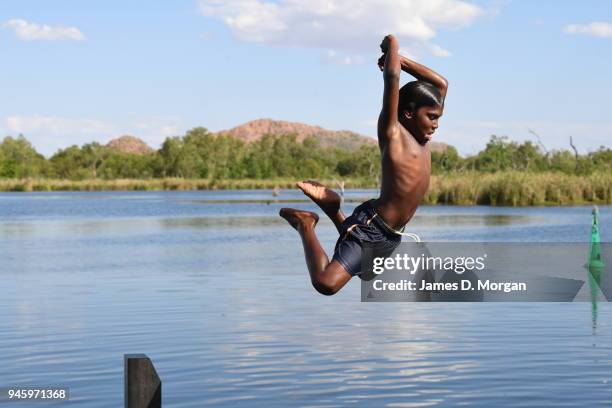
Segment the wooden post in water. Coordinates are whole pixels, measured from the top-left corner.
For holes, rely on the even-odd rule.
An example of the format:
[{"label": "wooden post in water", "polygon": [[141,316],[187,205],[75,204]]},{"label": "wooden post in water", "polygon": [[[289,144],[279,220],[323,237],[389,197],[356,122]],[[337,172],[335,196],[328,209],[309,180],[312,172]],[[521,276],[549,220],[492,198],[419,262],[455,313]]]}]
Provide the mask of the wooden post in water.
[{"label": "wooden post in water", "polygon": [[124,394],[125,408],[161,408],[161,381],[151,360],[144,354],[124,354]]}]

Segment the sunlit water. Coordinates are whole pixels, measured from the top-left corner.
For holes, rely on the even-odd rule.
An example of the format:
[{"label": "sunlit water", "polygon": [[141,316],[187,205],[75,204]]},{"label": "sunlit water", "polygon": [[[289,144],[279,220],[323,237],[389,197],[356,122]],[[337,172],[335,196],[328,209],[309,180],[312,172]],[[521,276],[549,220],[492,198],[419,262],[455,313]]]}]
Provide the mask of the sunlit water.
[{"label": "sunlit water", "polygon": [[[123,404],[123,353],[147,353],[152,359],[163,382],[163,405],[172,407],[227,406],[400,406],[411,407],[436,406],[578,406],[599,407],[612,406],[612,307],[600,302],[594,329],[590,303],[550,304],[472,304],[360,303],[359,280],[353,280],[335,297],[323,297],[311,289],[297,233],[276,215],[284,205],[316,210],[312,204],[275,202],[270,191],[236,192],[33,193],[0,193],[0,256],[2,288],[0,299],[0,387],[60,384],[71,388],[71,405],[82,407],[109,407]],[[409,228],[429,241],[473,241],[584,242],[589,240],[591,207],[543,208],[421,207]],[[337,237],[331,222],[323,219],[317,228],[324,245],[330,251]],[[604,206],[601,210],[602,241],[612,241],[612,209]],[[278,199],[292,201],[302,198],[298,191],[282,191]],[[357,200],[374,194],[370,191],[351,191],[346,197]],[[347,203],[344,209],[349,213],[357,203]]]}]

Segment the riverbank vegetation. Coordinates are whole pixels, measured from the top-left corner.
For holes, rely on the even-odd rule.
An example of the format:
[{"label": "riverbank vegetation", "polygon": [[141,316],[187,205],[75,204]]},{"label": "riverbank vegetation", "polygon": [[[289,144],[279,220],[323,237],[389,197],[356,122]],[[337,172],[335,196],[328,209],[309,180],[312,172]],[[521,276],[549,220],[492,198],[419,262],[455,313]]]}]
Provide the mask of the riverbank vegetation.
[{"label": "riverbank vegetation", "polygon": [[[568,175],[560,173],[528,173],[512,171],[487,174],[472,172],[432,175],[429,191],[424,199],[424,204],[477,205],[521,206],[556,205],[572,205],[593,203],[612,204],[612,178],[611,174],[597,173],[585,176]],[[102,179],[74,180],[65,180],[30,178],[26,179],[0,179],[0,191],[126,191],[149,190],[205,190],[228,189],[282,189],[295,188],[296,179],[237,179],[219,180],[174,178],[152,179],[128,179],[106,180]],[[342,179],[345,188],[377,188],[370,178]],[[333,188],[339,189],[339,179],[319,180]]]},{"label": "riverbank vegetation", "polygon": [[[292,188],[298,179],[317,179],[332,185],[344,184],[345,188],[377,188],[380,171],[380,156],[376,144],[366,144],[356,149],[321,147],[316,139],[309,138],[300,143],[292,136],[267,135],[252,144],[231,136],[214,136],[203,128],[195,128],[183,136],[167,138],[159,149],[146,154],[127,153],[95,143],[61,149],[48,159],[38,153],[24,137],[6,137],[0,144],[0,191],[82,191],[129,190],[255,189]],[[589,203],[611,204],[612,150],[604,147],[586,154],[564,150],[545,151],[530,141],[519,143],[493,135],[484,149],[475,155],[461,157],[453,146],[432,154],[432,180],[425,202],[430,204],[487,205],[563,205]]]}]

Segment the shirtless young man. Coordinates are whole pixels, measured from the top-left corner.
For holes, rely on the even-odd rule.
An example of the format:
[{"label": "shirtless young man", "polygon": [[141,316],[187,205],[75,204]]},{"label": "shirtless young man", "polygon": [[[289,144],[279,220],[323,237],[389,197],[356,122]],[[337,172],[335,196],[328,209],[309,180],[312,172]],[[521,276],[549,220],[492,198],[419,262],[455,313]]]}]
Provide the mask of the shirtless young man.
[{"label": "shirtless young man", "polygon": [[[427,144],[438,126],[438,120],[442,114],[448,83],[444,78],[430,69],[398,54],[398,41],[393,35],[387,35],[380,44],[383,54],[378,63],[383,72],[384,82],[383,106],[378,120],[378,140],[382,162],[382,183],[380,196],[357,207],[351,216],[346,219],[340,208],[340,198],[335,192],[316,182],[308,181],[298,183],[298,187],[309,197],[331,218],[340,234],[331,263],[314,232],[319,218],[316,213],[288,208],[280,209],[280,216],[286,219],[298,232],[302,240],[307,265],[314,288],[323,295],[332,295],[339,291],[352,277],[361,273],[361,248],[364,243],[374,243],[392,251],[402,241],[399,233],[413,216],[429,185],[431,166],[430,151]],[[418,79],[405,85],[400,89],[399,82],[401,69]]]}]

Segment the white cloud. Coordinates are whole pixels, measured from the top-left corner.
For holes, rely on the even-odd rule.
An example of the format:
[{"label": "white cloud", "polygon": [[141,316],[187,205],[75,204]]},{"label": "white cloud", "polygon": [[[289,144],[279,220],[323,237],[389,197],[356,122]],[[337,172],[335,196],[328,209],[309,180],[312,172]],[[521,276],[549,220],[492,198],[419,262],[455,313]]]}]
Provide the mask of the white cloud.
[{"label": "white cloud", "polygon": [[433,44],[432,44],[430,48],[430,52],[434,55],[440,57],[449,57],[453,54],[451,52],[437,45]]},{"label": "white cloud", "polygon": [[143,139],[153,147],[156,147],[162,144],[166,137],[181,135],[186,130],[180,118],[170,116],[166,117],[153,117],[141,118],[126,124],[122,129],[124,129],[124,133],[132,134]]},{"label": "white cloud", "polygon": [[360,64],[364,62],[364,58],[359,55],[349,55],[338,52],[334,50],[327,50],[325,54],[325,61],[335,64],[347,65]]},{"label": "white cloud", "polygon": [[414,53],[425,50],[439,56],[449,56],[450,52],[430,43],[440,28],[456,29],[468,26],[485,13],[481,7],[462,0],[363,0],[358,2],[346,0],[314,0],[310,1],[284,0],[273,2],[266,0],[199,0],[200,10],[204,16],[219,19],[230,29],[235,38],[242,41],[289,47],[304,47],[321,49],[338,54],[359,54],[379,52],[378,45],[385,34],[392,33],[397,36],[402,47]]},{"label": "white cloud", "polygon": [[85,40],[85,36],[78,28],[72,27],[55,26],[53,27],[45,24],[41,25],[21,19],[12,19],[4,23],[4,27],[12,29],[18,38],[25,41],[44,40],[66,40],[81,41]]},{"label": "white cloud", "polygon": [[35,133],[43,131],[48,132],[52,135],[60,135],[68,133],[81,132],[88,135],[108,132],[111,128],[102,121],[86,119],[73,119],[49,116],[32,115],[34,116],[10,116],[6,118],[6,127],[10,132],[19,133]]},{"label": "white cloud", "polygon": [[603,38],[612,38],[612,24],[607,22],[593,22],[586,24],[571,24],[564,27],[564,32],[571,34],[583,34]]},{"label": "white cloud", "polygon": [[38,151],[47,156],[51,155],[59,149],[65,148],[71,145],[80,145],[94,141],[104,144],[112,139],[124,134],[129,134],[139,137],[152,147],[157,148],[167,136],[179,135],[185,131],[182,121],[175,117],[150,117],[132,118],[114,123],[96,119],[70,118],[54,116],[35,115],[23,116],[7,116],[0,124],[0,136],[9,135],[16,136],[21,133],[33,144]]},{"label": "white cloud", "polygon": [[22,133],[34,146],[39,152],[47,156],[51,155],[61,148],[65,148],[75,144],[80,145],[96,140],[102,142],[108,141],[109,137],[116,134],[117,129],[112,125],[99,120],[89,119],[78,119],[50,116],[33,115],[29,116],[9,116],[4,119],[5,134],[15,136]]}]

